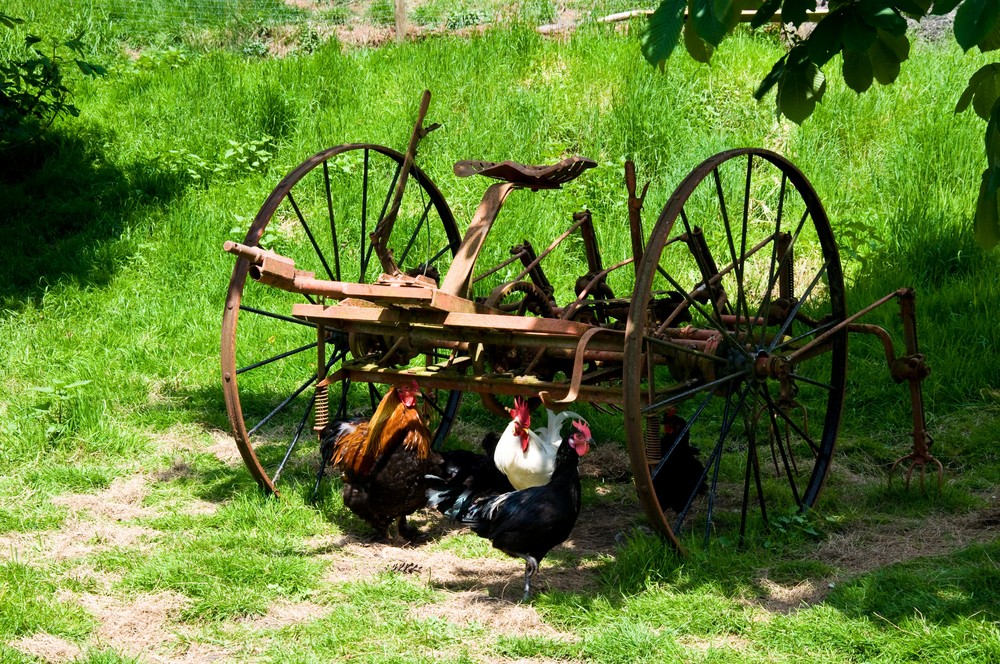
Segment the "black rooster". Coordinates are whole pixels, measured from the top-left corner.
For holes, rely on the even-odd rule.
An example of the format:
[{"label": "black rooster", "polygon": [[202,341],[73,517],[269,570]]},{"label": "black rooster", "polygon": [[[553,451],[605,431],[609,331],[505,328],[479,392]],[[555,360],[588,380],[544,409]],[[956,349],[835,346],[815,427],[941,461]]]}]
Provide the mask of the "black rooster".
[{"label": "black rooster", "polygon": [[690,445],[690,430],[684,430],[688,427],[687,421],[672,410],[663,421],[663,435],[660,442],[662,452],[666,460],[659,472],[653,478],[653,486],[661,508],[668,507],[678,514],[682,512],[694,494],[705,494],[706,488],[703,477],[705,469],[698,456],[700,450]]},{"label": "black rooster", "polygon": [[581,491],[577,460],[588,451],[592,440],[589,428],[583,422],[574,422],[574,430],[563,439],[557,451],[555,468],[548,484],[531,488],[472,499],[472,491],[451,485],[433,487],[427,491],[429,505],[435,507],[450,501],[452,507],[444,512],[452,520],[469,526],[477,535],[491,540],[495,548],[511,556],[524,558],[525,562],[524,601],[530,596],[530,582],[545,554],[568,538],[575,524],[581,508]]},{"label": "black rooster", "polygon": [[[496,467],[493,457],[500,435],[494,432],[488,432],[481,441],[483,454],[465,450],[451,450],[439,452],[443,460],[435,479],[435,485],[439,493],[440,501],[433,505],[444,514],[462,509],[454,507],[460,498],[463,504],[485,495],[494,495],[514,491],[507,477]],[[446,493],[447,488],[455,490]]]}]

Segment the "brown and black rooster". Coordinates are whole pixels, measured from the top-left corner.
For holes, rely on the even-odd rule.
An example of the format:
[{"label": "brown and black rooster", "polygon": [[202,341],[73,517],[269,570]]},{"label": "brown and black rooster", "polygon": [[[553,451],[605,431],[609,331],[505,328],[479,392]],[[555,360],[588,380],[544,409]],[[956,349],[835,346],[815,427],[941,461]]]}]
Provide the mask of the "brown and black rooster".
[{"label": "brown and black rooster", "polygon": [[340,470],[343,476],[342,494],[345,506],[373,527],[377,539],[386,540],[391,522],[398,520],[398,533],[409,540],[420,537],[419,531],[406,522],[406,517],[426,505],[427,475],[439,472],[442,458],[431,450],[431,434],[415,407],[419,386],[413,382],[391,388],[379,404],[370,420],[342,420],[329,424],[320,433],[322,463],[317,480],[317,487],[327,464]]}]

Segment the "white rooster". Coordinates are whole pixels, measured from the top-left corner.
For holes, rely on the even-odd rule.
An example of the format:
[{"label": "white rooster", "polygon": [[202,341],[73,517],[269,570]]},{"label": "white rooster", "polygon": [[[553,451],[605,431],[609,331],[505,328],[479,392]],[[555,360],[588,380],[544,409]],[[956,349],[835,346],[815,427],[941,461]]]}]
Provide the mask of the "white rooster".
[{"label": "white rooster", "polygon": [[494,462],[497,468],[506,475],[512,486],[517,490],[546,485],[549,481],[555,468],[556,454],[562,439],[560,430],[564,422],[571,417],[580,417],[569,410],[557,414],[547,408],[548,424],[537,433],[530,429],[530,412],[526,403],[518,397],[510,411],[512,420],[501,436],[494,452]]}]

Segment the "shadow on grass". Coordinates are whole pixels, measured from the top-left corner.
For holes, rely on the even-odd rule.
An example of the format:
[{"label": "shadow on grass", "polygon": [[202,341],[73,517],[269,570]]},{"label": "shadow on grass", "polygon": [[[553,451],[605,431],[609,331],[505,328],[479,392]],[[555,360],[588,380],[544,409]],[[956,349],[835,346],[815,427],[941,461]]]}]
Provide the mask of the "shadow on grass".
[{"label": "shadow on grass", "polygon": [[131,223],[145,215],[144,208],[159,206],[181,193],[184,183],[146,163],[129,173],[109,163],[101,147],[115,137],[95,131],[78,130],[71,134],[52,132],[37,140],[4,153],[0,162],[0,197],[4,202],[4,212],[0,217],[0,231],[4,239],[4,261],[0,262],[0,305],[13,306],[40,298],[49,286],[67,280],[90,286],[106,286],[132,250],[120,238]]}]

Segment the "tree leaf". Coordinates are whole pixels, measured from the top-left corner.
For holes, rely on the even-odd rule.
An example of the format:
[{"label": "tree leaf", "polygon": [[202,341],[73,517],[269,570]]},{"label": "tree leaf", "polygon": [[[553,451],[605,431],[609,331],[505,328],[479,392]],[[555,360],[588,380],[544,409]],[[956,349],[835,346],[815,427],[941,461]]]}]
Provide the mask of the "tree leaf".
[{"label": "tree leaf", "polygon": [[963,0],[935,0],[933,7],[930,13],[933,15],[945,15],[951,12]]},{"label": "tree leaf", "polygon": [[985,53],[1000,48],[1000,21],[997,22],[992,32],[983,39],[977,45],[981,52]]},{"label": "tree leaf", "polygon": [[664,0],[650,17],[640,40],[642,54],[650,64],[662,67],[664,62],[671,54],[676,46],[679,39],[684,21],[685,0]]},{"label": "tree leaf", "polygon": [[683,30],[683,36],[686,49],[693,59],[699,62],[706,63],[710,61],[714,48],[698,36],[691,22],[685,22]]},{"label": "tree leaf", "polygon": [[[790,50],[785,67],[777,87],[777,103],[779,111],[795,123],[800,124],[814,111],[816,103],[820,101],[825,91],[825,77],[817,66],[805,56],[804,47],[800,45]],[[803,50],[796,54],[799,49]]]},{"label": "tree leaf", "polygon": [[775,62],[771,70],[760,83],[753,96],[757,101],[761,101],[768,92],[780,79],[783,73],[787,58],[787,54]]},{"label": "tree leaf", "polygon": [[961,95],[954,113],[961,113],[968,107],[980,84],[988,78],[997,76],[1000,71],[1000,63],[994,63],[985,65],[975,72],[970,78],[967,86]]},{"label": "tree leaf", "polygon": [[751,28],[756,29],[761,27],[770,21],[781,5],[781,0],[765,0],[756,11],[750,23]]},{"label": "tree leaf", "polygon": [[805,43],[810,58],[820,67],[827,63],[842,47],[842,39],[847,18],[845,10],[836,10],[818,22]]},{"label": "tree leaf", "polygon": [[982,176],[979,194],[977,201],[974,222],[974,236],[977,242],[984,248],[988,250],[1000,244],[1000,205],[998,205],[998,197],[1000,190],[990,193],[988,184],[991,169],[987,169]]},{"label": "tree leaf", "polygon": [[992,75],[985,77],[979,84],[976,89],[972,105],[976,113],[983,119],[989,121],[994,107],[1000,94],[1000,65],[994,63],[991,68]]},{"label": "tree leaf", "polygon": [[877,34],[876,29],[867,22],[864,17],[856,7],[850,7],[845,10],[846,16],[846,23],[843,35],[843,42],[844,48],[857,51],[867,51],[877,38]]},{"label": "tree leaf", "polygon": [[782,7],[782,21],[785,23],[791,23],[796,26],[798,26],[807,21],[807,13],[816,10],[816,4],[815,0],[784,0]]},{"label": "tree leaf", "polygon": [[954,34],[960,46],[966,51],[983,41],[991,34],[1000,16],[1000,5],[994,0],[964,0],[956,13],[954,23]]},{"label": "tree leaf", "polygon": [[878,29],[886,31],[894,35],[900,36],[905,35],[907,27],[906,20],[902,17],[897,9],[885,0],[863,0],[856,5],[858,10],[868,24]]},{"label": "tree leaf", "polygon": [[716,0],[689,0],[689,20],[693,22],[697,35],[713,46],[718,46],[726,34],[726,27],[722,21],[726,7],[722,7],[723,11],[716,15]]},{"label": "tree leaf", "polygon": [[871,62],[875,79],[881,84],[886,85],[893,83],[900,73],[900,64],[908,58],[909,52],[909,43],[905,36],[900,37],[882,30],[877,31],[878,38],[868,51]]},{"label": "tree leaf", "polygon": [[860,94],[866,91],[871,87],[873,80],[873,71],[872,64],[867,52],[844,49],[843,56],[843,63],[842,70],[845,82],[849,88]]},{"label": "tree leaf", "polygon": [[932,4],[932,0],[896,0],[895,3],[897,7],[901,12],[906,13],[916,18],[926,15]]}]

